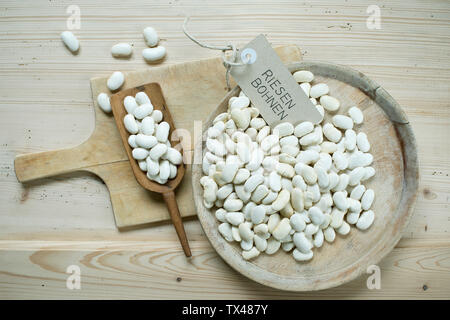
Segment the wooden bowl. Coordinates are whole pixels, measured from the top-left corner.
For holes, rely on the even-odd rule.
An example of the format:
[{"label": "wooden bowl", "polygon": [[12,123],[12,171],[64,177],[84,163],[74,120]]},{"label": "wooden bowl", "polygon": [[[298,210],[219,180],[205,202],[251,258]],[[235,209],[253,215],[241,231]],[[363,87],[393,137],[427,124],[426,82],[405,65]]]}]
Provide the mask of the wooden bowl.
[{"label": "wooden bowl", "polygon": [[[240,245],[236,242],[230,243],[223,239],[217,228],[219,224],[214,215],[215,209],[208,209],[203,205],[202,196],[203,191],[199,181],[202,175],[201,165],[194,165],[192,171],[192,181],[195,204],[200,222],[211,244],[222,258],[233,268],[247,277],[267,286],[289,291],[308,291],[325,289],[337,286],[350,281],[365,273],[369,266],[377,263],[392,250],[397,243],[413,212],[418,190],[418,162],[415,138],[406,116],[399,105],[384,89],[361,73],[347,67],[315,62],[303,62],[288,65],[290,71],[309,70],[315,74],[314,83],[325,82],[330,86],[330,95],[340,99],[341,105],[338,114],[345,114],[351,106],[357,105],[364,112],[364,123],[355,129],[365,131],[371,144],[371,152],[374,157],[373,165],[377,175],[364,183],[367,187],[375,190],[375,199],[372,208],[375,213],[374,223],[367,231],[361,231],[353,226],[347,236],[336,235],[336,239],[332,244],[325,242],[321,248],[314,248],[314,258],[307,262],[298,262],[294,260],[291,253],[288,254],[280,249],[275,255],[262,254],[253,260],[247,261],[242,258]],[[226,111],[228,98],[239,94],[239,88],[234,88],[225,98],[205,123],[204,130],[208,128],[217,114]],[[327,115],[324,122],[329,121],[331,116]]]}]

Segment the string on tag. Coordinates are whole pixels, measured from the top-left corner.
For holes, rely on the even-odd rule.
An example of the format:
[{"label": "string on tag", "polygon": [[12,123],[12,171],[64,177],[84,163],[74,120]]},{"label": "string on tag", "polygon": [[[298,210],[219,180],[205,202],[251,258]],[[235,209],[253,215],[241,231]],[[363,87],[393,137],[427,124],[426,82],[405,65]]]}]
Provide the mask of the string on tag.
[{"label": "string on tag", "polygon": [[[248,64],[253,63],[256,57],[252,57],[251,54],[247,54],[243,57],[240,58],[242,62],[238,62],[238,50],[235,45],[231,44],[224,46],[215,46],[206,44],[201,42],[188,32],[186,27],[189,20],[189,16],[187,16],[184,21],[182,28],[184,33],[188,38],[201,47],[214,50],[218,50],[222,51],[222,57],[223,63],[226,69],[226,76],[227,90],[230,91],[231,89],[229,81],[229,76],[231,68],[237,66],[244,66]],[[226,51],[232,51],[231,60],[226,59]]]}]

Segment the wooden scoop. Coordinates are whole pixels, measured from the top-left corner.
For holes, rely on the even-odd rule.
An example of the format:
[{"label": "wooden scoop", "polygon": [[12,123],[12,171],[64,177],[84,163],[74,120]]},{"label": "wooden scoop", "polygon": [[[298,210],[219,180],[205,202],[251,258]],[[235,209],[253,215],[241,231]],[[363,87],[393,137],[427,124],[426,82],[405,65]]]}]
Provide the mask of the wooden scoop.
[{"label": "wooden scoop", "polygon": [[148,179],[145,172],[140,169],[137,161],[132,156],[132,149],[128,143],[129,133],[124,126],[123,119],[127,113],[123,101],[126,96],[134,96],[139,92],[143,91],[147,94],[151,101],[155,110],[160,110],[163,115],[163,120],[169,124],[170,130],[169,140],[175,128],[171,115],[165,101],[160,85],[157,83],[151,83],[145,85],[120,91],[112,96],[110,100],[113,113],[122,141],[129,159],[134,174],[136,179],[141,186],[148,190],[162,194],[168,208],[169,213],[186,256],[190,257],[191,253],[176,200],[174,191],[181,181],[185,172],[184,162],[177,167],[177,174],[175,178],[168,180],[166,184],[162,185],[158,183]]}]

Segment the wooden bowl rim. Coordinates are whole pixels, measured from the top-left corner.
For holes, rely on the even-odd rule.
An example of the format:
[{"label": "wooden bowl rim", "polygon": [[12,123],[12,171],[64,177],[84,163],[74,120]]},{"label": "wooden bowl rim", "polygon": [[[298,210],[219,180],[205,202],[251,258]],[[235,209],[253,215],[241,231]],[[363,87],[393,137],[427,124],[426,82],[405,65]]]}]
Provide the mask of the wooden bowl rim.
[{"label": "wooden bowl rim", "polygon": [[[297,276],[283,276],[272,272],[243,259],[241,255],[236,255],[235,251],[230,248],[230,244],[219,235],[217,228],[211,230],[207,224],[208,220],[216,218],[203,204],[199,180],[202,175],[201,163],[192,165],[192,184],[194,201],[200,223],[212,246],[224,260],[228,264],[234,269],[249,278],[266,286],[289,291],[311,291],[327,289],[341,285],[355,279],[366,272],[367,267],[377,263],[393,249],[400,239],[412,216],[417,198],[419,179],[419,169],[416,140],[410,124],[405,113],[400,106],[382,87],[362,73],[349,67],[320,62],[300,62],[286,65],[291,72],[299,70],[309,70],[315,74],[339,80],[359,89],[372,99],[385,113],[392,122],[402,146],[402,155],[404,163],[404,177],[402,194],[397,211],[398,213],[397,228],[393,228],[392,234],[383,238],[362,256],[352,264],[343,269],[315,277],[303,278]],[[240,88],[236,87],[225,96],[218,106],[237,94]],[[204,124],[203,133],[217,114],[217,107]]]}]

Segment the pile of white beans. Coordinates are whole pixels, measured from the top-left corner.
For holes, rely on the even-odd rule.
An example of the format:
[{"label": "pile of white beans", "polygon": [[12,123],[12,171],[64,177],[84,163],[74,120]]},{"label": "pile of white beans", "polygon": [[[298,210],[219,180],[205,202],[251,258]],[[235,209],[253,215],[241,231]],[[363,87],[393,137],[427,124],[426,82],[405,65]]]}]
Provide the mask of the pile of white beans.
[{"label": "pile of white beans", "polygon": [[149,98],[145,92],[139,92],[134,96],[128,96],[124,98],[124,104],[127,114],[123,119],[125,128],[131,134],[128,138],[128,143],[132,149],[132,156],[138,163],[141,170],[144,171],[149,179],[160,184],[165,184],[168,180],[176,177],[177,173],[177,166],[181,164],[183,159],[181,153],[176,149],[172,147],[169,139],[170,127],[168,123],[163,121],[163,113],[159,110],[155,110]]},{"label": "pile of white beans", "polygon": [[348,115],[340,114],[333,115],[331,122],[324,123],[323,117],[325,112],[336,113],[340,107],[340,101],[329,95],[329,86],[324,83],[312,84],[315,75],[303,69],[294,73],[294,77],[322,115],[322,121],[318,124],[303,122],[295,126],[287,122],[281,123],[271,129],[243,93],[229,100],[227,112],[218,115],[207,132],[206,148],[202,164],[203,176],[200,180],[203,190],[203,202],[206,208],[215,210],[215,217],[219,222],[218,231],[228,242],[240,242],[243,258],[247,260],[257,257],[262,251],[271,256],[281,248],[286,252],[291,252],[296,261],[307,261],[313,258],[313,248],[322,246],[325,241],[332,243],[337,234],[344,236],[350,232],[350,224],[364,231],[371,226],[374,220],[374,212],[370,209],[374,200],[374,191],[365,187],[363,183],[375,175],[375,170],[371,165],[374,157],[369,153],[370,147],[366,134],[356,128],[363,123],[363,113],[356,107],[350,107]]}]

